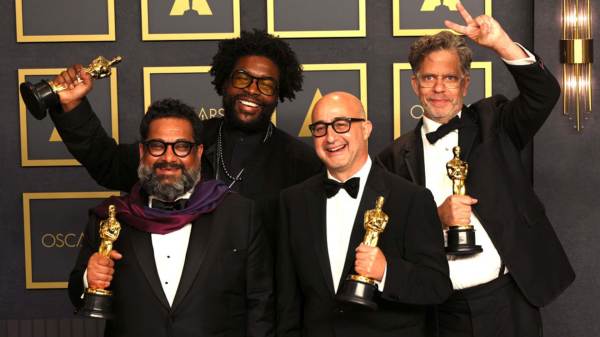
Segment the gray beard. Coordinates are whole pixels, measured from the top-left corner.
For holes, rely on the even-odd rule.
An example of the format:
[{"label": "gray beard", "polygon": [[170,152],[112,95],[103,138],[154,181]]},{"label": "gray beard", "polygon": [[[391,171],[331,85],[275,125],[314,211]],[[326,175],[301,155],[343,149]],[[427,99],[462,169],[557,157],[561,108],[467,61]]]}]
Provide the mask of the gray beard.
[{"label": "gray beard", "polygon": [[181,165],[177,164],[175,165],[182,169],[182,176],[172,183],[162,183],[160,177],[154,173],[154,167],[145,166],[141,161],[138,167],[138,176],[140,180],[141,186],[148,195],[164,201],[173,201],[186,193],[192,189],[201,178],[200,165],[195,169],[187,169]]}]

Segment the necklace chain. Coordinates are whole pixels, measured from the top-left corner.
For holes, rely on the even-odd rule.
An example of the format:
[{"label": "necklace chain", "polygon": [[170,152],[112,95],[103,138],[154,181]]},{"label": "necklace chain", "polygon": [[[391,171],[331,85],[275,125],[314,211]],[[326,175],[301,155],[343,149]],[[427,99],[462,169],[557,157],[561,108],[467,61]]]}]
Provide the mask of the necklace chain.
[{"label": "necklace chain", "polygon": [[[217,144],[217,179],[218,177],[218,166],[221,166],[225,174],[231,181],[236,182],[242,180],[241,175],[244,170],[244,168],[241,169],[235,177],[229,172],[224,161],[223,149],[222,134],[222,130],[224,122],[225,121],[221,121],[219,127],[218,131]],[[272,134],[273,130],[273,124],[269,123],[265,136],[262,141],[263,145],[269,139]]]}]

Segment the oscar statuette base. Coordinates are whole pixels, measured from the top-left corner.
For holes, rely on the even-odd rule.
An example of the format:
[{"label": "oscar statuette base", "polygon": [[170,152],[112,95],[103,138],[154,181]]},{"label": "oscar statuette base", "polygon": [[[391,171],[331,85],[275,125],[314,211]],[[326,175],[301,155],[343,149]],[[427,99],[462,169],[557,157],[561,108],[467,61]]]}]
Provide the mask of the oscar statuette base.
[{"label": "oscar statuette base", "polygon": [[51,84],[44,80],[43,80],[35,84],[28,82],[20,83],[20,93],[27,109],[36,119],[41,120],[46,116],[48,107],[59,106],[59,97],[52,88]]},{"label": "oscar statuette base", "polygon": [[483,251],[482,246],[476,245],[475,238],[475,232],[472,226],[450,226],[447,232],[447,245],[445,249],[447,255],[460,256],[467,256],[477,254]]},{"label": "oscar statuette base", "polygon": [[343,283],[335,297],[338,302],[345,304],[355,305],[368,308],[372,310],[377,310],[378,306],[375,299],[378,294],[377,286],[373,280],[359,275],[350,275]]},{"label": "oscar statuette base", "polygon": [[78,310],[77,315],[90,318],[107,319],[111,319],[114,317],[112,311],[112,294],[109,290],[95,289],[86,289],[84,297],[84,305]]}]

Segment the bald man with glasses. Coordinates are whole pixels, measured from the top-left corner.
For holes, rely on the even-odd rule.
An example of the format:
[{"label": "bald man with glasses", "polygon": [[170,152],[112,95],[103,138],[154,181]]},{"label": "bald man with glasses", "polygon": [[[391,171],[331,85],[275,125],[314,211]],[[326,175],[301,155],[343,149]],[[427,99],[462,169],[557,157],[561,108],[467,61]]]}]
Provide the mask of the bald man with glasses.
[{"label": "bald man with glasses", "polygon": [[[276,264],[277,335],[282,337],[295,336],[345,336],[414,337],[425,336],[425,306],[443,302],[451,291],[440,226],[432,196],[428,191],[386,171],[371,161],[368,152],[368,139],[372,131],[372,124],[366,117],[360,100],[347,92],[334,92],[324,96],[315,105],[310,126],[316,153],[328,170],[284,191],[281,196],[281,221]],[[378,289],[374,300],[379,309],[348,305],[337,301],[336,297],[350,273],[373,279]],[[378,248],[360,243],[365,233],[365,212],[375,209],[377,197],[384,197],[383,211],[389,218],[384,232],[380,235]]]}]

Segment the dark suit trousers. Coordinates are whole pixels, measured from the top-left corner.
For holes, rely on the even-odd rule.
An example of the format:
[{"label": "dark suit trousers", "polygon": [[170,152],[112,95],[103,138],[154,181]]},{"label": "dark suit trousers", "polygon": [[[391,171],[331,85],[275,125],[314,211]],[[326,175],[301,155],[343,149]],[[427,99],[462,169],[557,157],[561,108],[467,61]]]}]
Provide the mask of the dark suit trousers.
[{"label": "dark suit trousers", "polygon": [[527,337],[542,336],[541,316],[538,308],[531,305],[524,297],[511,276],[507,274],[491,282],[468,289],[457,291],[443,304],[438,306],[439,337]]}]

